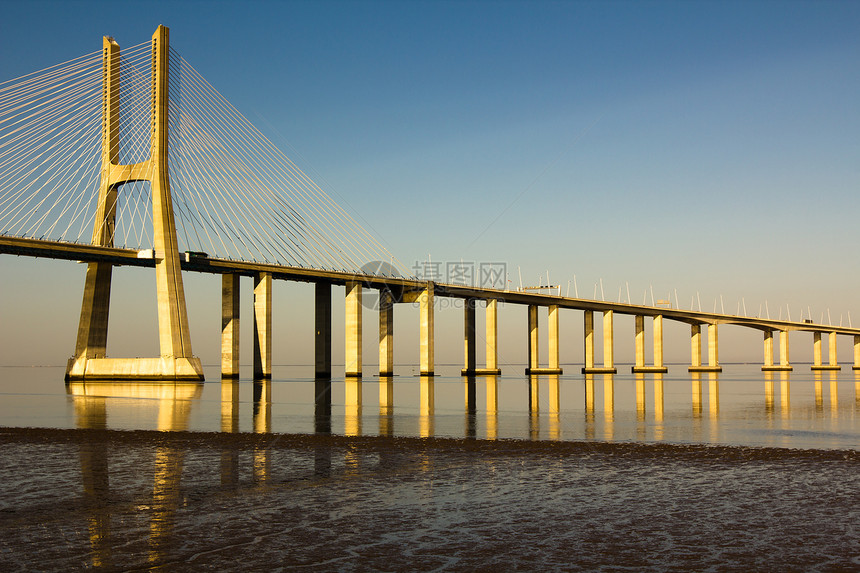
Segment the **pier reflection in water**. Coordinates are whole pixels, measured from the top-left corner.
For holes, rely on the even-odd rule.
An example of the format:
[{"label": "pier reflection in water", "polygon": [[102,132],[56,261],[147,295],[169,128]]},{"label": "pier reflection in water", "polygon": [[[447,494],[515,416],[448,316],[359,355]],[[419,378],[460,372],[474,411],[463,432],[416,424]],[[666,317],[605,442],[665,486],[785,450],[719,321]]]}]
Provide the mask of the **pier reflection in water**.
[{"label": "pier reflection in water", "polygon": [[[289,563],[320,564],[336,557],[339,569],[357,555],[379,567],[440,567],[442,556],[468,569],[497,555],[522,568],[538,560],[549,569],[566,563],[648,565],[659,569],[676,563],[677,550],[705,537],[715,540],[709,550],[683,559],[693,569],[731,561],[738,569],[754,564],[763,547],[777,548],[783,566],[812,551],[766,517],[793,512],[792,531],[821,532],[813,555],[826,551],[832,564],[849,564],[843,549],[856,541],[845,537],[848,516],[843,501],[857,498],[856,456],[800,451],[652,446],[608,445],[603,441],[762,442],[856,448],[860,415],[860,374],[824,372],[817,376],[778,371],[746,377],[709,373],[671,377],[665,374],[513,377],[404,377],[343,381],[227,381],[211,384],[68,384],[64,393],[77,433],[57,429],[53,438],[21,429],[21,448],[6,431],[3,546],[26,558],[31,568],[183,569],[268,566],[289,554]],[[598,549],[571,557],[569,546],[598,542],[587,534],[619,522],[632,523],[633,535],[606,537]],[[460,538],[463,531],[485,531],[473,541],[493,550],[471,555]],[[540,555],[533,553],[534,540],[516,542],[533,530],[544,543]],[[383,523],[392,545],[379,544],[378,528],[365,525]],[[661,511],[680,504],[689,509],[660,519]],[[398,562],[395,547],[411,546],[414,552]],[[825,490],[833,503],[806,501]],[[752,504],[757,510],[741,517],[734,508]],[[751,547],[728,555],[714,547]],[[287,435],[281,429],[298,427],[308,436]],[[15,479],[34,482],[28,494]],[[158,432],[112,432],[137,427]],[[442,444],[432,436],[458,436]],[[756,543],[744,531],[766,536]],[[728,480],[734,485],[730,492],[720,488]],[[44,496],[58,501],[45,508]],[[737,527],[718,526],[729,518]],[[298,394],[302,404],[287,403]],[[76,447],[77,457],[63,454]]]},{"label": "pier reflection in water", "polygon": [[[392,377],[321,381],[291,376],[288,369],[266,381],[227,381],[201,384],[188,399],[196,405],[187,413],[185,425],[190,430],[263,433],[300,433],[429,437],[436,436],[500,439],[657,441],[825,448],[856,447],[860,424],[860,372],[845,371],[803,372],[761,372],[755,367],[734,366],[721,373],[660,373],[466,377],[438,375],[434,377],[399,375]],[[49,377],[50,369],[4,369],[15,374],[0,381],[0,425],[30,427],[91,427],[99,423],[110,429],[157,429],[161,426],[157,396],[143,394],[166,391],[133,384],[101,385],[96,395],[89,384],[86,396],[81,384],[68,385],[68,395],[57,393],[57,379]],[[262,450],[256,457],[257,477],[265,481],[270,463]],[[89,423],[78,411],[86,398]],[[224,466],[235,468],[237,462],[225,453]]]},{"label": "pier reflection in water", "polygon": [[[154,400],[157,405],[157,430],[165,432],[187,430],[192,404],[202,396],[203,383],[188,384],[84,382],[67,384],[67,390],[72,399],[78,427],[86,429],[106,429],[108,425],[107,399],[128,398]],[[171,445],[155,447],[151,502],[144,507],[150,514],[148,560],[152,563],[159,563],[168,551],[175,523],[175,514],[180,502],[180,486],[185,450]],[[106,442],[82,443],[79,450],[85,504],[88,513],[89,535],[93,554],[92,563],[94,567],[111,566],[112,559],[110,551],[111,517],[109,509],[110,490],[108,448]]]}]

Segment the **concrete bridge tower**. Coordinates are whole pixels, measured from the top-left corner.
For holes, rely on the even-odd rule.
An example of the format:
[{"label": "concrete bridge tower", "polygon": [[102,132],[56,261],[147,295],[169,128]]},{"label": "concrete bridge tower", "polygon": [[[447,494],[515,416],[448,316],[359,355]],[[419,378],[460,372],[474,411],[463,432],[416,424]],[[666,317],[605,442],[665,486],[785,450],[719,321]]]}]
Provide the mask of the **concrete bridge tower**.
[{"label": "concrete bridge tower", "polygon": [[92,241],[94,245],[113,247],[118,190],[122,184],[137,181],[150,181],[151,188],[160,352],[159,358],[106,358],[106,351],[112,268],[110,262],[92,262],[88,264],[75,355],[68,361],[66,380],[102,379],[203,380],[202,364],[192,353],[168,173],[168,116],[169,30],[160,25],[152,37],[150,140],[150,156],[139,164],[119,165],[120,105],[120,47],[112,38],[103,39],[103,114],[101,179]]}]

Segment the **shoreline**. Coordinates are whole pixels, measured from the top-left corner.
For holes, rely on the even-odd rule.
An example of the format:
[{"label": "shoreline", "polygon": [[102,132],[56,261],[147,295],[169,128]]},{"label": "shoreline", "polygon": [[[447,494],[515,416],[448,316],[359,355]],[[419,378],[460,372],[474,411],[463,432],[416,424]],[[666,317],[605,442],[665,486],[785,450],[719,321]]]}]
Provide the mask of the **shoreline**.
[{"label": "shoreline", "polygon": [[834,461],[860,463],[860,450],[844,449],[809,449],[757,446],[667,443],[501,439],[496,440],[440,437],[380,436],[350,436],[327,434],[307,434],[138,430],[124,430],[84,428],[70,429],[0,426],[0,444],[16,442],[87,444],[106,442],[114,445],[159,446],[169,445],[175,447],[248,450],[271,449],[361,448],[368,452],[397,448],[456,453],[471,453],[502,456],[530,454],[560,455],[604,454],[623,458],[651,456],[707,459],[720,462],[743,461],[771,461],[776,458],[801,461]]}]

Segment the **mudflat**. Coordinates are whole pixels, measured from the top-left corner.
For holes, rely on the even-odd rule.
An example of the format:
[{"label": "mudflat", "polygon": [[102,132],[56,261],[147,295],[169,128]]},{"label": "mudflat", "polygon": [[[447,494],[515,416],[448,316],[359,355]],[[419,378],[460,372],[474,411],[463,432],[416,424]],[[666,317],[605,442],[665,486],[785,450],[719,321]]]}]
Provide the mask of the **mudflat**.
[{"label": "mudflat", "polygon": [[3,571],[96,569],[111,570],[161,569],[173,571],[267,569],[326,571],[406,570],[796,570],[811,571],[860,570],[860,451],[626,443],[273,434],[0,428],[0,567]]}]

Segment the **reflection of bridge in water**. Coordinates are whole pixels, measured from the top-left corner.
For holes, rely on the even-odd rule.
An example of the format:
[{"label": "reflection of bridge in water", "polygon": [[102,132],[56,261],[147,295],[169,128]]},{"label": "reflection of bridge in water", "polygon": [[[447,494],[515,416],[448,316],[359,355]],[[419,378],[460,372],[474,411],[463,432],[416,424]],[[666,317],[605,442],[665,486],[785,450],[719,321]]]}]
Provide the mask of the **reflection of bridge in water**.
[{"label": "reflection of bridge in water", "polygon": [[[395,367],[393,315],[397,303],[419,304],[419,369],[422,376],[435,375],[434,299],[442,296],[464,301],[464,375],[499,375],[498,303],[528,306],[528,374],[560,374],[560,310],[582,311],[584,339],[582,371],[587,374],[616,373],[614,323],[615,314],[634,316],[635,372],[667,372],[663,359],[663,321],[676,321],[690,325],[690,371],[720,372],[718,327],[728,324],[763,332],[763,370],[791,370],[788,339],[791,332],[811,332],[815,370],[837,369],[837,336],[853,336],[855,370],[860,368],[860,329],[812,322],[810,318],[793,321],[583,299],[435,282],[400,275],[395,267],[364,271],[367,260],[396,262],[389,252],[238,113],[169,46],[167,28],[159,27],[150,42],[123,51],[112,38],[104,38],[102,51],[0,85],[0,253],[87,262],[87,268],[76,348],[65,374],[69,380],[128,379],[203,380],[202,366],[192,351],[182,278],[182,270],[222,275],[222,377],[239,377],[239,277],[248,275],[254,279],[253,346],[254,378],[272,377],[272,280],[314,283],[315,300],[315,374],[322,380],[332,376],[332,286],[345,287],[345,376],[359,379],[363,374],[362,337],[362,293],[368,289],[379,290],[379,374],[391,375]],[[109,358],[106,354],[112,271],[115,266],[155,267],[160,355],[152,358]],[[540,360],[539,309],[547,311],[547,361]],[[486,306],[483,336],[476,327],[476,306]],[[477,367],[477,339],[486,344],[484,368]],[[650,319],[652,361],[646,360],[646,318]],[[602,364],[596,363],[596,332],[602,333]],[[822,362],[822,337],[828,340],[828,363]],[[774,333],[779,333],[779,362],[775,363]],[[595,328],[594,312],[602,316],[602,328]],[[707,333],[706,362],[703,358],[703,330]]]},{"label": "reflection of bridge in water", "polygon": [[[572,426],[579,426],[587,440],[617,440],[662,441],[666,426],[678,422],[664,413],[664,375],[638,374],[622,381],[627,392],[631,383],[635,388],[635,435],[616,432],[618,406],[616,402],[618,375],[609,374],[585,375],[583,380],[562,380],[559,375],[530,376],[525,387],[520,379],[501,382],[498,376],[464,377],[462,438],[501,438],[500,418],[510,417],[510,412],[500,412],[500,396],[509,400],[513,393],[528,400],[527,437],[533,440],[563,440]],[[117,489],[129,486],[126,481],[152,481],[146,496],[133,499],[136,519],[147,521],[149,563],[160,564],[176,545],[176,528],[187,487],[181,484],[189,461],[182,438],[164,440],[152,439],[148,463],[137,454],[130,463],[121,448],[103,437],[79,442],[83,497],[94,567],[112,567],[111,549],[123,545],[114,537],[116,529],[128,530],[128,523],[111,524],[117,510]],[[203,385],[198,383],[112,383],[74,382],[67,385],[79,429],[110,430],[111,408],[128,407],[127,399],[151,402],[147,407],[138,405],[140,427],[154,421],[153,429],[165,432],[186,431],[195,408],[199,408]],[[202,487],[199,480],[216,479],[208,496],[227,491],[283,484],[285,468],[297,463],[276,453],[266,441],[239,447],[227,441],[221,452],[219,469],[197,467],[191,471],[196,488]],[[346,379],[342,426],[345,437],[403,435],[396,425],[392,378],[383,377],[377,381]],[[220,436],[251,436],[240,432],[241,408],[249,407],[252,433],[279,437],[273,433],[273,384],[269,379],[253,382],[252,404],[240,402],[240,382],[230,379],[221,381]],[[692,431],[714,432],[720,417],[720,375],[716,373],[691,373],[686,417],[693,419]],[[319,442],[308,453],[309,458],[292,479],[326,478],[341,472],[357,472],[364,461],[358,451],[344,443],[333,449],[331,443]],[[790,372],[765,372],[759,405],[773,423],[810,415],[804,410],[792,413]],[[419,378],[417,436],[427,438],[436,436],[436,378],[425,376]],[[812,415],[838,419],[838,373],[814,373],[814,401]],[[314,384],[313,422],[307,433],[325,436],[333,433],[331,381],[317,380]],[[562,399],[564,388],[581,386],[584,401],[581,411],[568,411]],[[363,425],[376,406],[365,407],[362,394],[371,389],[379,394],[377,427]],[[854,412],[860,413],[860,373],[854,373]],[[696,421],[711,423],[697,431]],[[673,378],[671,384],[686,384]]]}]

